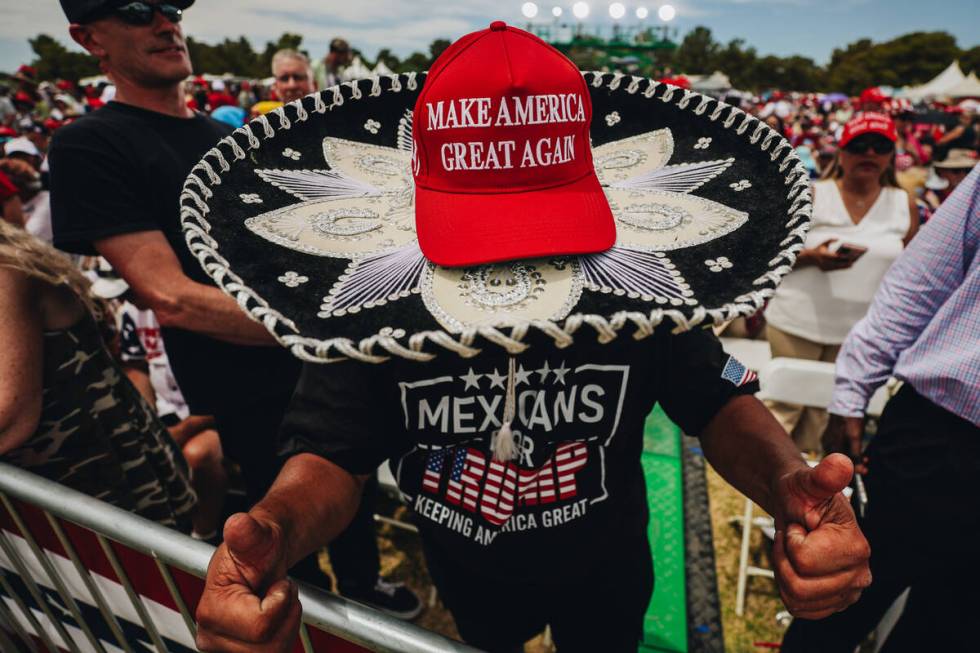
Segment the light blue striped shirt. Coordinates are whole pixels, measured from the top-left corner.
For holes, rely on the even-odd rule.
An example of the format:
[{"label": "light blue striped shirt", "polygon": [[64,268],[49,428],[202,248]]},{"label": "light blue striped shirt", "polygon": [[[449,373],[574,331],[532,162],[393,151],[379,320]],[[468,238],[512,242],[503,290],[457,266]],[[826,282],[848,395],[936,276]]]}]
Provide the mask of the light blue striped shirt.
[{"label": "light blue striped shirt", "polygon": [[889,270],[876,294],[868,314],[850,332],[837,358],[835,390],[828,412],[845,416],[862,416],[874,391],[892,375],[912,385],[916,391],[936,404],[980,426],[980,168],[979,164],[945,202]]}]

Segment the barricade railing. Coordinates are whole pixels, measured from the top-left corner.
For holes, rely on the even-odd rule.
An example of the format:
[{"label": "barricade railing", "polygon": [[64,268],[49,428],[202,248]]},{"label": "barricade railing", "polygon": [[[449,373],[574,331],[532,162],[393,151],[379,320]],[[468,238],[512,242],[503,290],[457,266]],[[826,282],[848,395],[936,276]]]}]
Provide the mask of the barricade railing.
[{"label": "barricade railing", "polygon": [[[157,651],[161,653],[196,652],[194,614],[203,589],[203,581],[214,547],[15,467],[0,462],[0,651],[99,653]],[[475,652],[473,648],[343,598],[301,584],[299,597],[303,605],[303,623],[294,653],[418,652],[422,653]]]}]

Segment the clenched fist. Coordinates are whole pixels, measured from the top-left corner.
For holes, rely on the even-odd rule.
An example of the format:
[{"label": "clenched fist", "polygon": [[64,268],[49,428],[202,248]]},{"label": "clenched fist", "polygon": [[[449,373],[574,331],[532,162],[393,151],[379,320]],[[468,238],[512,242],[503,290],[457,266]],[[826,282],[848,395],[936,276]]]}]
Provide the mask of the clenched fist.
[{"label": "clenched fist", "polygon": [[198,632],[196,644],[201,651],[208,653],[285,653],[291,650],[298,631],[301,615],[297,586],[286,578],[286,550],[280,528],[273,522],[251,514],[237,514],[228,519],[224,529],[224,542],[216,551],[209,566],[204,593],[197,610]]},{"label": "clenched fist", "polygon": [[775,573],[783,601],[794,616],[809,619],[820,619],[842,610],[857,601],[863,589],[871,584],[871,575],[868,563],[870,552],[869,545],[857,525],[853,511],[841,492],[849,483],[854,470],[851,461],[844,455],[834,454],[827,457],[815,468],[798,469],[778,479],[774,493],[774,516],[777,530],[773,549]]}]

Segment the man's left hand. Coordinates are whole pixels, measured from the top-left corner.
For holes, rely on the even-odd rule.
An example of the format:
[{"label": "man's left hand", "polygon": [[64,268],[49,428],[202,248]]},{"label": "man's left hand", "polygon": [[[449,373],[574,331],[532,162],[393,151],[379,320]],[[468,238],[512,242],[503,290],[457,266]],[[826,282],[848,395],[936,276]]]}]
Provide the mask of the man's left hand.
[{"label": "man's left hand", "polygon": [[776,530],[773,553],[776,578],[784,604],[794,616],[807,619],[820,619],[840,611],[857,601],[863,589],[871,584],[869,564],[870,547],[857,525],[853,511],[841,492],[850,482],[854,467],[848,457],[832,453],[816,467],[798,469],[779,478],[774,485],[774,514]]}]

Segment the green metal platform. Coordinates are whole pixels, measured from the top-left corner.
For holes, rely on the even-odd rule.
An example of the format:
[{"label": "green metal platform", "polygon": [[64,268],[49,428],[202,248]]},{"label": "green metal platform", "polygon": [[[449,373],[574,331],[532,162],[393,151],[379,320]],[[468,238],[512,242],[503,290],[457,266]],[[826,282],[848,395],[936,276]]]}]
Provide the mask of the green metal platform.
[{"label": "green metal platform", "polygon": [[684,524],[681,431],[658,406],[647,418],[644,435],[644,450],[642,457],[650,514],[649,535],[655,570],[655,590],[645,618],[643,640],[639,651],[666,651],[684,653],[688,652],[685,568]]}]

